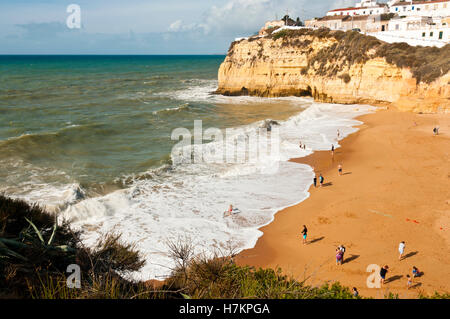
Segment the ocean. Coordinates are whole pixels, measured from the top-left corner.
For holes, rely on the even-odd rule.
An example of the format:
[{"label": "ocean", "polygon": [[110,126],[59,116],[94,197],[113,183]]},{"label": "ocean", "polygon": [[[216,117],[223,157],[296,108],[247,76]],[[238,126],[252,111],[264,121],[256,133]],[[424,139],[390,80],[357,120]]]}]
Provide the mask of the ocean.
[{"label": "ocean", "polygon": [[[356,126],[362,124],[354,118],[374,110],[368,105],[340,105],[316,103],[310,98],[289,97],[283,98],[230,97],[211,94],[217,87],[217,71],[225,56],[0,56],[0,193],[44,206],[62,219],[71,220],[73,227],[84,231],[83,240],[88,245],[95,245],[102,235],[113,232],[122,234],[122,241],[135,243],[147,261],[141,272],[130,275],[137,279],[161,279],[169,274],[174,264],[169,255],[168,243],[180,240],[192,242],[196,253],[211,254],[215,251],[238,251],[253,247],[262,234],[258,229],[272,221],[277,211],[305,200],[309,195],[308,190],[312,183],[313,171],[310,166],[292,163],[288,159],[306,156],[317,150],[329,150],[332,144],[339,148],[339,140],[357,131]],[[245,160],[253,150],[248,147],[243,161],[227,162],[193,162],[189,159],[175,160],[172,150],[179,140],[170,138],[175,129],[193,130],[195,121],[202,121],[202,131],[216,127],[226,134],[226,129],[240,129],[245,138],[258,131],[268,119],[275,121],[273,134],[277,133],[278,154],[259,157],[257,161]],[[193,148],[200,152],[226,152],[227,142],[205,140]],[[241,213],[231,217],[222,217],[231,203]],[[300,140],[306,145],[306,149],[299,149]]]}]

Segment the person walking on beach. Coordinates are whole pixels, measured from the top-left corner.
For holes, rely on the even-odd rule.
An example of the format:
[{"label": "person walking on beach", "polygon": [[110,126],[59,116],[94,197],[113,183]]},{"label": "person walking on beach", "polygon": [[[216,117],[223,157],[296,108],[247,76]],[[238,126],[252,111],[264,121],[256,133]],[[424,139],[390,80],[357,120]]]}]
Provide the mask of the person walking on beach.
[{"label": "person walking on beach", "polygon": [[354,287],[353,286],[352,293],[354,297],[358,297],[359,295],[359,293],[356,287]]},{"label": "person walking on beach", "polygon": [[433,132],[434,136],[439,135],[439,127],[437,126],[433,128]]},{"label": "person walking on beach", "polygon": [[388,269],[389,269],[388,265],[386,265],[382,268],[381,269],[379,275],[380,273],[380,282],[382,286],[385,282],[386,274],[388,273]]},{"label": "person walking on beach", "polygon": [[319,179],[320,187],[324,186],[323,185],[324,179],[322,175],[323,174],[320,174]]},{"label": "person walking on beach", "polygon": [[334,147],[334,143],[331,148],[331,153],[333,158],[334,156],[334,152],[335,148]]},{"label": "person walking on beach", "polygon": [[340,137],[340,131],[341,130],[337,129],[337,139],[341,138]]},{"label": "person walking on beach", "polygon": [[405,243],[403,240],[399,245],[398,249],[399,251],[399,260],[401,260],[403,256],[405,248]]},{"label": "person walking on beach", "polygon": [[314,186],[316,189],[317,185],[317,175],[315,175],[313,179]]},{"label": "person walking on beach", "polygon": [[342,254],[341,265],[344,261],[344,256],[346,249],[342,244],[340,247],[339,245],[339,248]]},{"label": "person walking on beach", "polygon": [[306,244],[307,242],[307,233],[308,231],[306,226],[304,225],[303,224],[303,229],[301,233],[302,233],[303,240],[303,244]]},{"label": "person walking on beach", "polygon": [[340,249],[341,247],[340,246],[336,248],[336,265],[342,265],[343,254],[341,249]]},{"label": "person walking on beach", "polygon": [[338,167],[338,172],[341,177],[343,172],[342,165],[343,164],[339,164]]}]

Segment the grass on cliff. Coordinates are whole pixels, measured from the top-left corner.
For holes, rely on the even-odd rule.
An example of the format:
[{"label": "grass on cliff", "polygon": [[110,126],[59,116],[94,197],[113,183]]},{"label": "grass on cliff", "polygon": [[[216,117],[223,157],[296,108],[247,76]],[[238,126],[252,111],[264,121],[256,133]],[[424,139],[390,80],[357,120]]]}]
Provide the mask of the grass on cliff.
[{"label": "grass on cliff", "polygon": [[302,73],[306,74],[310,71],[320,75],[329,76],[335,76],[340,73],[347,72],[352,65],[366,62],[372,58],[380,57],[385,58],[387,62],[402,68],[409,68],[417,82],[421,82],[430,83],[449,72],[450,68],[450,43],[442,48],[431,47],[411,46],[405,43],[386,43],[374,37],[361,34],[355,31],[334,31],[327,29],[311,30],[313,29],[302,29],[298,30],[283,30],[267,36],[274,40],[283,39],[282,46],[303,47],[308,46],[312,40],[301,40],[300,37],[308,36],[312,38],[321,39],[336,39],[336,43],[324,48],[317,52],[309,55],[307,68],[303,69]]},{"label": "grass on cliff", "polygon": [[[84,247],[80,240],[81,233],[73,231],[68,223],[56,224],[54,217],[37,206],[29,205],[23,201],[10,199],[0,195],[0,298],[71,299],[164,299],[198,298],[219,299],[225,298],[292,299],[354,299],[349,289],[337,283],[316,287],[312,287],[283,275],[280,269],[259,269],[237,266],[231,257],[218,254],[212,258],[193,254],[193,245],[188,241],[168,242],[169,251],[176,264],[170,277],[162,284],[156,287],[140,282],[131,281],[124,278],[129,272],[139,270],[144,264],[144,260],[133,245],[123,243],[118,235],[111,234],[105,237],[93,249]],[[69,288],[67,284],[68,275],[66,266],[77,263],[81,271],[81,288]],[[434,294],[432,298],[448,298],[449,295]]]}]

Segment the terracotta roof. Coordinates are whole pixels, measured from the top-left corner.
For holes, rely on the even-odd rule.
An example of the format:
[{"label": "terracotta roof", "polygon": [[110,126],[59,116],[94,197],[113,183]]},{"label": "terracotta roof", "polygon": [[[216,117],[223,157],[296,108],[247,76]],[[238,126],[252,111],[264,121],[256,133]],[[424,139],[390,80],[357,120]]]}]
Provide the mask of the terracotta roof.
[{"label": "terracotta roof", "polygon": [[[434,0],[430,1],[413,1],[413,5],[424,4],[432,4],[437,3],[450,2],[450,0]],[[394,4],[393,7],[398,6],[412,5],[410,1],[404,1],[406,2],[402,2]]]},{"label": "terracotta roof", "polygon": [[347,15],[336,15],[334,16],[326,16],[318,19],[318,21],[322,21],[335,20],[342,20],[348,17]]},{"label": "terracotta roof", "polygon": [[[355,10],[366,9],[370,9],[381,8],[385,6],[381,4],[377,4],[377,6],[371,7],[357,7],[341,8],[328,11],[331,12],[335,12],[342,11]],[[450,0],[444,0],[446,1],[450,1]]]},{"label": "terracotta roof", "polygon": [[341,11],[354,10],[361,9],[363,8],[350,7],[349,8],[345,8],[330,10],[329,12]]}]

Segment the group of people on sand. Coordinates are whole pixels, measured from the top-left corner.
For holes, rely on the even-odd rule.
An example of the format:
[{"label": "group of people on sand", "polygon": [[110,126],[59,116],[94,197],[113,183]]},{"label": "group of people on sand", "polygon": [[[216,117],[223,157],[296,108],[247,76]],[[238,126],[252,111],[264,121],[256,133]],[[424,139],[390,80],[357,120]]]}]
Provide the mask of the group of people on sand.
[{"label": "group of people on sand", "polygon": [[[344,257],[346,250],[345,245],[340,245],[335,249],[336,257],[336,265],[342,265],[344,262]],[[406,275],[407,281],[407,289],[411,289],[413,282],[413,278],[420,277],[422,273],[419,270],[416,266],[412,267],[411,275],[409,274]],[[386,265],[381,268],[379,272],[380,280],[381,285],[385,284],[386,280],[386,276],[389,271],[389,267],[390,266]],[[402,260],[406,245],[404,241],[400,242],[398,249],[399,251],[399,260]],[[307,238],[308,230],[305,224],[301,232],[304,246],[307,243]],[[355,297],[356,297],[360,294],[355,287],[353,287],[352,292]]]},{"label": "group of people on sand", "polygon": [[[407,289],[411,289],[413,282],[413,278],[420,277],[422,273],[419,270],[416,266],[412,266],[411,274],[406,274],[407,284],[406,282],[407,288]],[[386,275],[389,271],[389,267],[390,266],[386,265],[381,268],[379,273],[380,277],[380,282],[383,286],[386,280]],[[406,245],[405,241],[401,241],[398,248],[399,254],[399,260],[402,260]]]},{"label": "group of people on sand", "polygon": [[320,175],[319,173],[319,177],[318,178],[316,173],[313,179],[314,187],[317,187],[317,183],[319,179],[319,187],[322,187],[323,186],[324,178],[321,173]]}]

